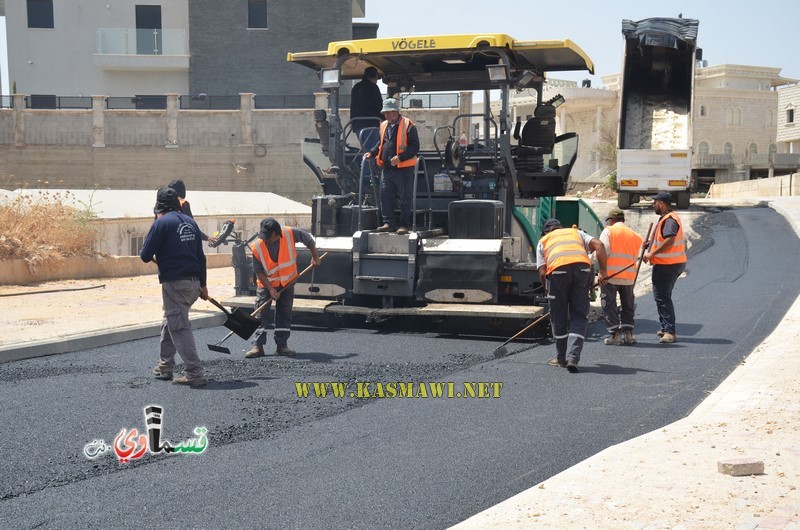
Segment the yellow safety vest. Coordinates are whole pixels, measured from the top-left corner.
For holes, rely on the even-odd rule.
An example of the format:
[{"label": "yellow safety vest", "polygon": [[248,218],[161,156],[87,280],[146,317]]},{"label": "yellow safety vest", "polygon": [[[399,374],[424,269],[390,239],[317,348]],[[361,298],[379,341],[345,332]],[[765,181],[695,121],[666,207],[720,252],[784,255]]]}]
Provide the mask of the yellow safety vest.
[{"label": "yellow safety vest", "polygon": [[[283,228],[281,241],[279,247],[278,258],[277,262],[273,261],[268,252],[265,241],[259,237],[250,246],[253,255],[261,264],[271,285],[276,288],[285,285],[298,276],[297,267],[297,257],[293,231],[287,228]],[[264,288],[263,284],[258,278],[257,283],[259,287]]]},{"label": "yellow safety vest", "polygon": [[543,246],[543,252],[546,264],[546,275],[550,275],[556,269],[569,264],[578,263],[591,264],[582,239],[577,229],[571,228],[564,228],[551,231],[541,239]]},{"label": "yellow safety vest", "polygon": [[652,257],[650,261],[652,265],[667,265],[687,262],[685,250],[685,240],[681,222],[679,217],[672,211],[662,216],[657,225],[654,238],[654,243],[655,247],[659,247],[663,242],[662,229],[664,222],[669,218],[674,219],[678,225],[678,230],[673,244]]},{"label": "yellow safety vest", "polygon": [[607,271],[609,276],[626,269],[609,281],[614,284],[614,280],[625,280],[634,281],[636,274],[636,266],[625,269],[628,265],[636,262],[642,243],[642,237],[629,227],[621,223],[617,223],[608,227],[609,235],[609,252],[607,256]]}]

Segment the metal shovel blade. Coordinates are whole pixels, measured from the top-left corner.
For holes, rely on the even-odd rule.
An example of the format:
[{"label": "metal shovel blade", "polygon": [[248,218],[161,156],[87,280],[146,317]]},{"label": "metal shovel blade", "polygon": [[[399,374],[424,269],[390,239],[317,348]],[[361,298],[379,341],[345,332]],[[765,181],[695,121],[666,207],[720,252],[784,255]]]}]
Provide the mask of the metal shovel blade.
[{"label": "metal shovel blade", "polygon": [[260,325],[260,321],[249,314],[241,308],[237,308],[229,314],[223,325],[235,334],[245,340],[249,339]]}]

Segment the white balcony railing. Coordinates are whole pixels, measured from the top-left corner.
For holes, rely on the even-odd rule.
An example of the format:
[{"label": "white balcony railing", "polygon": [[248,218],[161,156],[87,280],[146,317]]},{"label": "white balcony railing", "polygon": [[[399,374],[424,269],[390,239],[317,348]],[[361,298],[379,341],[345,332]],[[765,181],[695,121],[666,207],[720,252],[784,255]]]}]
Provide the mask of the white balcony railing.
[{"label": "white balcony railing", "polygon": [[184,29],[147,29],[125,28],[99,28],[97,32],[97,54],[104,55],[166,55],[183,56],[188,55]]}]

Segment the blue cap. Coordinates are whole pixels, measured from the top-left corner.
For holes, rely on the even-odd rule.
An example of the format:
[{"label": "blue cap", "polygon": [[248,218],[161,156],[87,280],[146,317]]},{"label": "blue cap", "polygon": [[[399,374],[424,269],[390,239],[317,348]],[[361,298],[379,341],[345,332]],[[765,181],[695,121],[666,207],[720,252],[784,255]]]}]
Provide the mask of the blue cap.
[{"label": "blue cap", "polygon": [[660,192],[655,195],[651,196],[651,199],[655,200],[659,200],[664,202],[667,204],[671,204],[673,199],[671,193],[665,191],[661,191],[663,192]]}]

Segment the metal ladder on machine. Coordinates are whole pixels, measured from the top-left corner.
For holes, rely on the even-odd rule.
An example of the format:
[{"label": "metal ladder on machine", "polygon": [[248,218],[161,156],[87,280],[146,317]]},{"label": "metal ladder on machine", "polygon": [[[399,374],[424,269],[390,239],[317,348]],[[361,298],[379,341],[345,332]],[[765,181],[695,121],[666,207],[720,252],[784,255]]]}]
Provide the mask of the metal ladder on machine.
[{"label": "metal ladder on machine", "polygon": [[[410,234],[403,235],[359,230],[353,240],[353,293],[359,295],[381,296],[383,308],[394,307],[395,298],[413,298],[416,282],[417,254],[421,235],[417,231],[417,186],[421,165],[428,195],[428,232],[432,227],[432,215],[430,183],[424,158],[418,157],[415,169],[413,185],[412,214],[412,225]],[[361,188],[358,197],[362,196]]]}]

